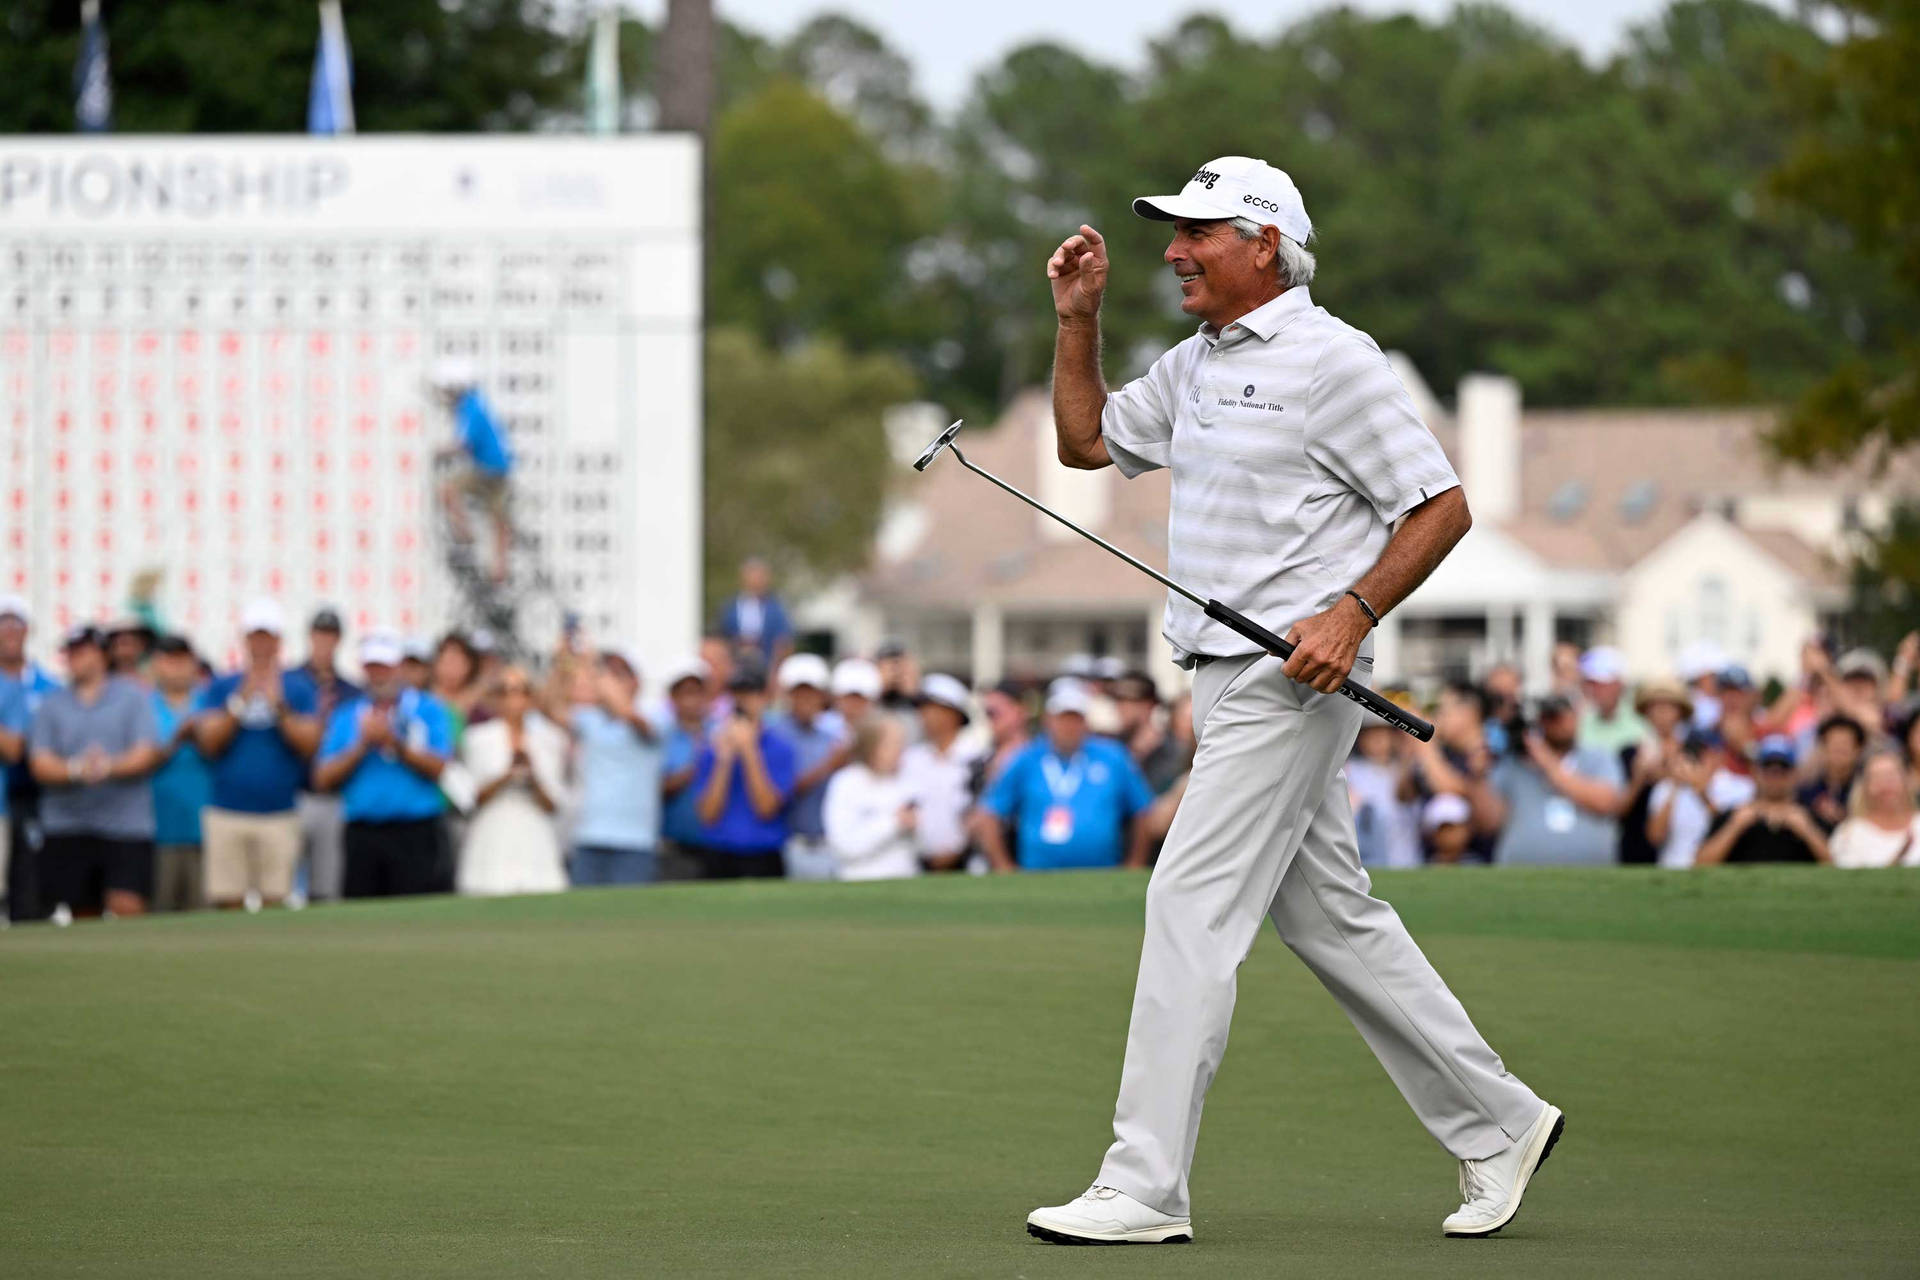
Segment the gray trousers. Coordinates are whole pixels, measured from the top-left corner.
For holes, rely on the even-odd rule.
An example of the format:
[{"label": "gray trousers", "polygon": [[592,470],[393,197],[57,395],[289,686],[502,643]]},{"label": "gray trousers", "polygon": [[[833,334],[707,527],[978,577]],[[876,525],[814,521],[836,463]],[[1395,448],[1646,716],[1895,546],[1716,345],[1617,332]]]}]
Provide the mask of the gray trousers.
[{"label": "gray trousers", "polygon": [[308,865],[308,897],[315,902],[336,901],[342,898],[345,865],[344,844],[345,823],[342,802],[337,794],[302,793],[298,797],[297,806]]},{"label": "gray trousers", "polygon": [[[1338,695],[1321,695],[1282,676],[1280,661],[1260,656],[1207,661],[1196,672],[1192,708],[1199,741],[1191,779],[1148,889],[1144,941],[1111,1146],[1097,1180],[1175,1217],[1190,1214],[1188,1183],[1205,1095],[1224,1055],[1236,993],[1236,975],[1266,917],[1344,1009],[1427,1130],[1456,1158],[1484,1158],[1505,1149],[1538,1118],[1543,1102],[1505,1069],[1388,904],[1374,898],[1360,864],[1343,769],[1365,713]],[[1367,679],[1370,663],[1363,661],[1354,676]]]}]

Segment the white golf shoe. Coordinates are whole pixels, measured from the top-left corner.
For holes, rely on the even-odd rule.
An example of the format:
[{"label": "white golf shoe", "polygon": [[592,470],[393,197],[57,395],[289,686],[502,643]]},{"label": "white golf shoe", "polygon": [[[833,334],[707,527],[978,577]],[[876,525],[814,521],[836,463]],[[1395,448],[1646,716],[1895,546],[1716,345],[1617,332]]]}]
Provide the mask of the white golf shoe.
[{"label": "white golf shoe", "polygon": [[1168,1216],[1115,1189],[1096,1185],[1066,1205],[1036,1209],[1027,1220],[1028,1234],[1051,1243],[1077,1245],[1151,1243],[1184,1243],[1192,1241],[1191,1219]]},{"label": "white golf shoe", "polygon": [[1460,1161],[1459,1184],[1463,1205],[1443,1222],[1443,1233],[1449,1237],[1487,1237],[1496,1233],[1515,1218],[1532,1175],[1544,1164],[1565,1128],[1564,1117],[1559,1109],[1549,1104],[1521,1138],[1504,1151],[1486,1159]]}]

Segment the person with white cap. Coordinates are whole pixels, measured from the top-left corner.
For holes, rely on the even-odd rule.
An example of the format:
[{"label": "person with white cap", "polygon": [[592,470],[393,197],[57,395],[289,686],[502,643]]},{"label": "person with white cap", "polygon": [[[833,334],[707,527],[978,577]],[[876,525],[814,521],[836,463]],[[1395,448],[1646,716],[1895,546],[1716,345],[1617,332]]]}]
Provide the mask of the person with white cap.
[{"label": "person with white cap", "polygon": [[210,801],[202,816],[204,893],[216,908],[238,909],[252,893],[265,905],[279,904],[291,894],[302,845],[302,825],[297,803],[322,731],[314,682],[283,673],[280,661],[285,618],[277,601],[261,597],[246,604],[240,620],[246,662],[240,670],[211,681],[197,698],[194,735],[211,773]]},{"label": "person with white cap", "polygon": [[1457,865],[1467,854],[1472,839],[1471,808],[1465,797],[1454,793],[1443,793],[1429,797],[1422,811],[1422,828],[1426,838],[1428,861],[1436,865]]},{"label": "person with white cap", "polygon": [[1075,1201],[1031,1213],[1027,1229],[1047,1241],[1165,1241],[1193,1239],[1188,1183],[1204,1096],[1224,1054],[1239,968],[1266,918],[1336,996],[1431,1134],[1460,1161],[1461,1206],[1441,1224],[1446,1235],[1491,1235],[1515,1214],[1528,1181],[1561,1129],[1561,1115],[1505,1070],[1389,906],[1370,896],[1341,772],[1364,716],[1358,704],[1334,694],[1346,679],[1371,680],[1371,629],[1444,560],[1472,523],[1456,474],[1378,345],[1313,302],[1312,224],[1293,179],[1257,157],[1226,156],[1203,163],[1177,195],[1137,198],[1137,215],[1172,224],[1164,259],[1177,278],[1182,310],[1201,326],[1128,385],[1109,391],[1102,374],[1099,313],[1110,270],[1106,243],[1091,225],[1064,239],[1047,262],[1057,321],[1052,407],[1060,462],[1077,469],[1172,470],[1167,571],[1204,599],[1219,599],[1295,644],[1286,662],[1271,657],[1178,594],[1169,594],[1163,629],[1179,664],[1193,668],[1198,747],[1186,794],[1155,869],[1112,1144],[1093,1187]]},{"label": "person with white cap", "polygon": [[831,691],[835,707],[850,732],[856,731],[876,707],[883,695],[883,682],[878,666],[870,660],[856,656],[843,659],[832,668]]},{"label": "person with white cap", "polygon": [[505,432],[478,387],[478,376],[472,361],[459,357],[443,357],[429,368],[429,382],[438,400],[451,416],[457,443],[439,450],[436,456],[455,470],[441,488],[441,498],[455,537],[460,544],[470,544],[473,536],[465,503],[470,500],[483,507],[492,522],[495,544],[492,571],[496,583],[507,578],[512,541],[510,514],[510,476],[515,462]]},{"label": "person with white cap", "polygon": [[922,678],[918,699],[922,738],[906,747],[900,770],[901,783],[917,809],[915,837],[922,864],[930,871],[962,870],[969,858],[970,838],[966,820],[975,802],[972,783],[980,758],[979,744],[962,736],[971,719],[971,694],[964,682],[952,675],[935,671]]},{"label": "person with white cap", "polygon": [[603,648],[595,662],[590,684],[591,700],[572,706],[566,718],[574,740],[579,799],[571,839],[570,874],[575,887],[638,885],[656,880],[661,820],[664,727],[642,701],[642,674],[638,657],[618,648]]},{"label": "person with white cap", "polygon": [[788,813],[789,834],[785,850],[785,875],[793,880],[824,880],[836,878],[837,866],[828,839],[824,811],[828,782],[848,763],[850,744],[845,722],[829,706],[831,678],[825,659],[813,653],[794,653],[780,662],[775,681],[785,702],[784,710],[769,719],[770,729],[784,737],[794,751],[799,771]]},{"label": "person with white cap", "polygon": [[319,789],[341,792],[345,819],[345,897],[352,898],[431,893],[444,889],[445,835],[442,819],[447,804],[437,783],[454,753],[453,727],[447,709],[437,698],[405,686],[398,671],[404,650],[397,635],[377,629],[361,636],[359,656],[365,678],[364,695],[337,708],[325,730],[313,776]]},{"label": "person with white cap", "polygon": [[1595,646],[1582,653],[1579,666],[1582,695],[1577,741],[1580,746],[1620,754],[1643,741],[1647,733],[1647,725],[1625,698],[1626,663],[1621,652],[1612,646]]},{"label": "person with white cap", "polygon": [[[982,798],[982,810],[994,820],[976,824],[987,856],[994,871],[1049,870],[1147,865],[1148,843],[1142,816],[1154,801],[1152,791],[1125,748],[1111,739],[1090,735],[1087,718],[1093,700],[1084,683],[1073,677],[1055,680],[1046,700],[1046,734],[1015,759]],[[1005,826],[1014,827],[1021,859],[1016,864],[1007,847]]]},{"label": "person with white cap", "polygon": [[691,655],[670,666],[662,677],[671,715],[664,734],[662,793],[662,841],[658,865],[660,880],[693,880],[704,875],[704,865],[697,851],[700,828],[696,795],[692,787],[700,754],[707,741],[711,696],[708,685],[712,674],[706,661]]},{"label": "person with white cap", "polygon": [[0,897],[5,899],[7,917],[18,921],[40,916],[36,851],[42,834],[37,817],[38,785],[33,779],[27,757],[26,730],[44,697],[60,687],[60,681],[26,654],[32,616],[27,600],[15,594],[0,595],[0,775],[0,886]]}]

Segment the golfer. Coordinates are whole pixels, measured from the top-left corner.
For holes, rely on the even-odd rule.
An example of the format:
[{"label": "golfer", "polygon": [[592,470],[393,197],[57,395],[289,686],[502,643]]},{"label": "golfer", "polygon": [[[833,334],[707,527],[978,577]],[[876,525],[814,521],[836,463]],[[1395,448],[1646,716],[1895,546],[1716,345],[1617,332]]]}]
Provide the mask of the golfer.
[{"label": "golfer", "polygon": [[1369,895],[1342,771],[1365,712],[1334,692],[1346,678],[1370,679],[1372,627],[1433,571],[1471,524],[1457,476],[1374,341],[1312,302],[1311,222],[1290,176],[1257,159],[1230,156],[1208,161],[1178,195],[1135,199],[1139,216],[1174,224],[1165,257],[1200,331],[1163,355],[1142,378],[1109,392],[1100,369],[1099,311],[1110,267],[1104,241],[1090,225],[1064,240],[1047,264],[1057,315],[1054,409],[1060,461],[1081,470],[1116,465],[1125,477],[1170,467],[1169,575],[1236,608],[1298,646],[1284,665],[1176,594],[1169,597],[1163,628],[1179,662],[1194,670],[1193,713],[1199,742],[1189,784],[1148,889],[1144,940],[1111,1145],[1095,1184],[1075,1201],[1031,1213],[1029,1233],[1057,1243],[1190,1241],[1189,1177],[1205,1094],[1224,1056],[1239,969],[1265,917],[1340,1003],[1428,1131],[1460,1162],[1460,1207],[1442,1223],[1447,1236],[1491,1236],[1514,1217],[1530,1178],[1562,1131],[1563,1116],[1507,1071],[1388,905]]}]

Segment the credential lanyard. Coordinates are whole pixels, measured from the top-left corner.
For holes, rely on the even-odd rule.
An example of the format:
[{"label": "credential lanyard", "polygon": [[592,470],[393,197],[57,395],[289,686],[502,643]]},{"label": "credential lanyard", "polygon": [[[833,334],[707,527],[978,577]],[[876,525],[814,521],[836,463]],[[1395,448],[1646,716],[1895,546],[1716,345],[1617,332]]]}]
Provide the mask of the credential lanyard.
[{"label": "credential lanyard", "polygon": [[1077,755],[1070,767],[1063,768],[1056,755],[1048,754],[1042,758],[1041,768],[1053,800],[1060,803],[1069,800],[1077,793],[1083,779],[1084,760]]}]

